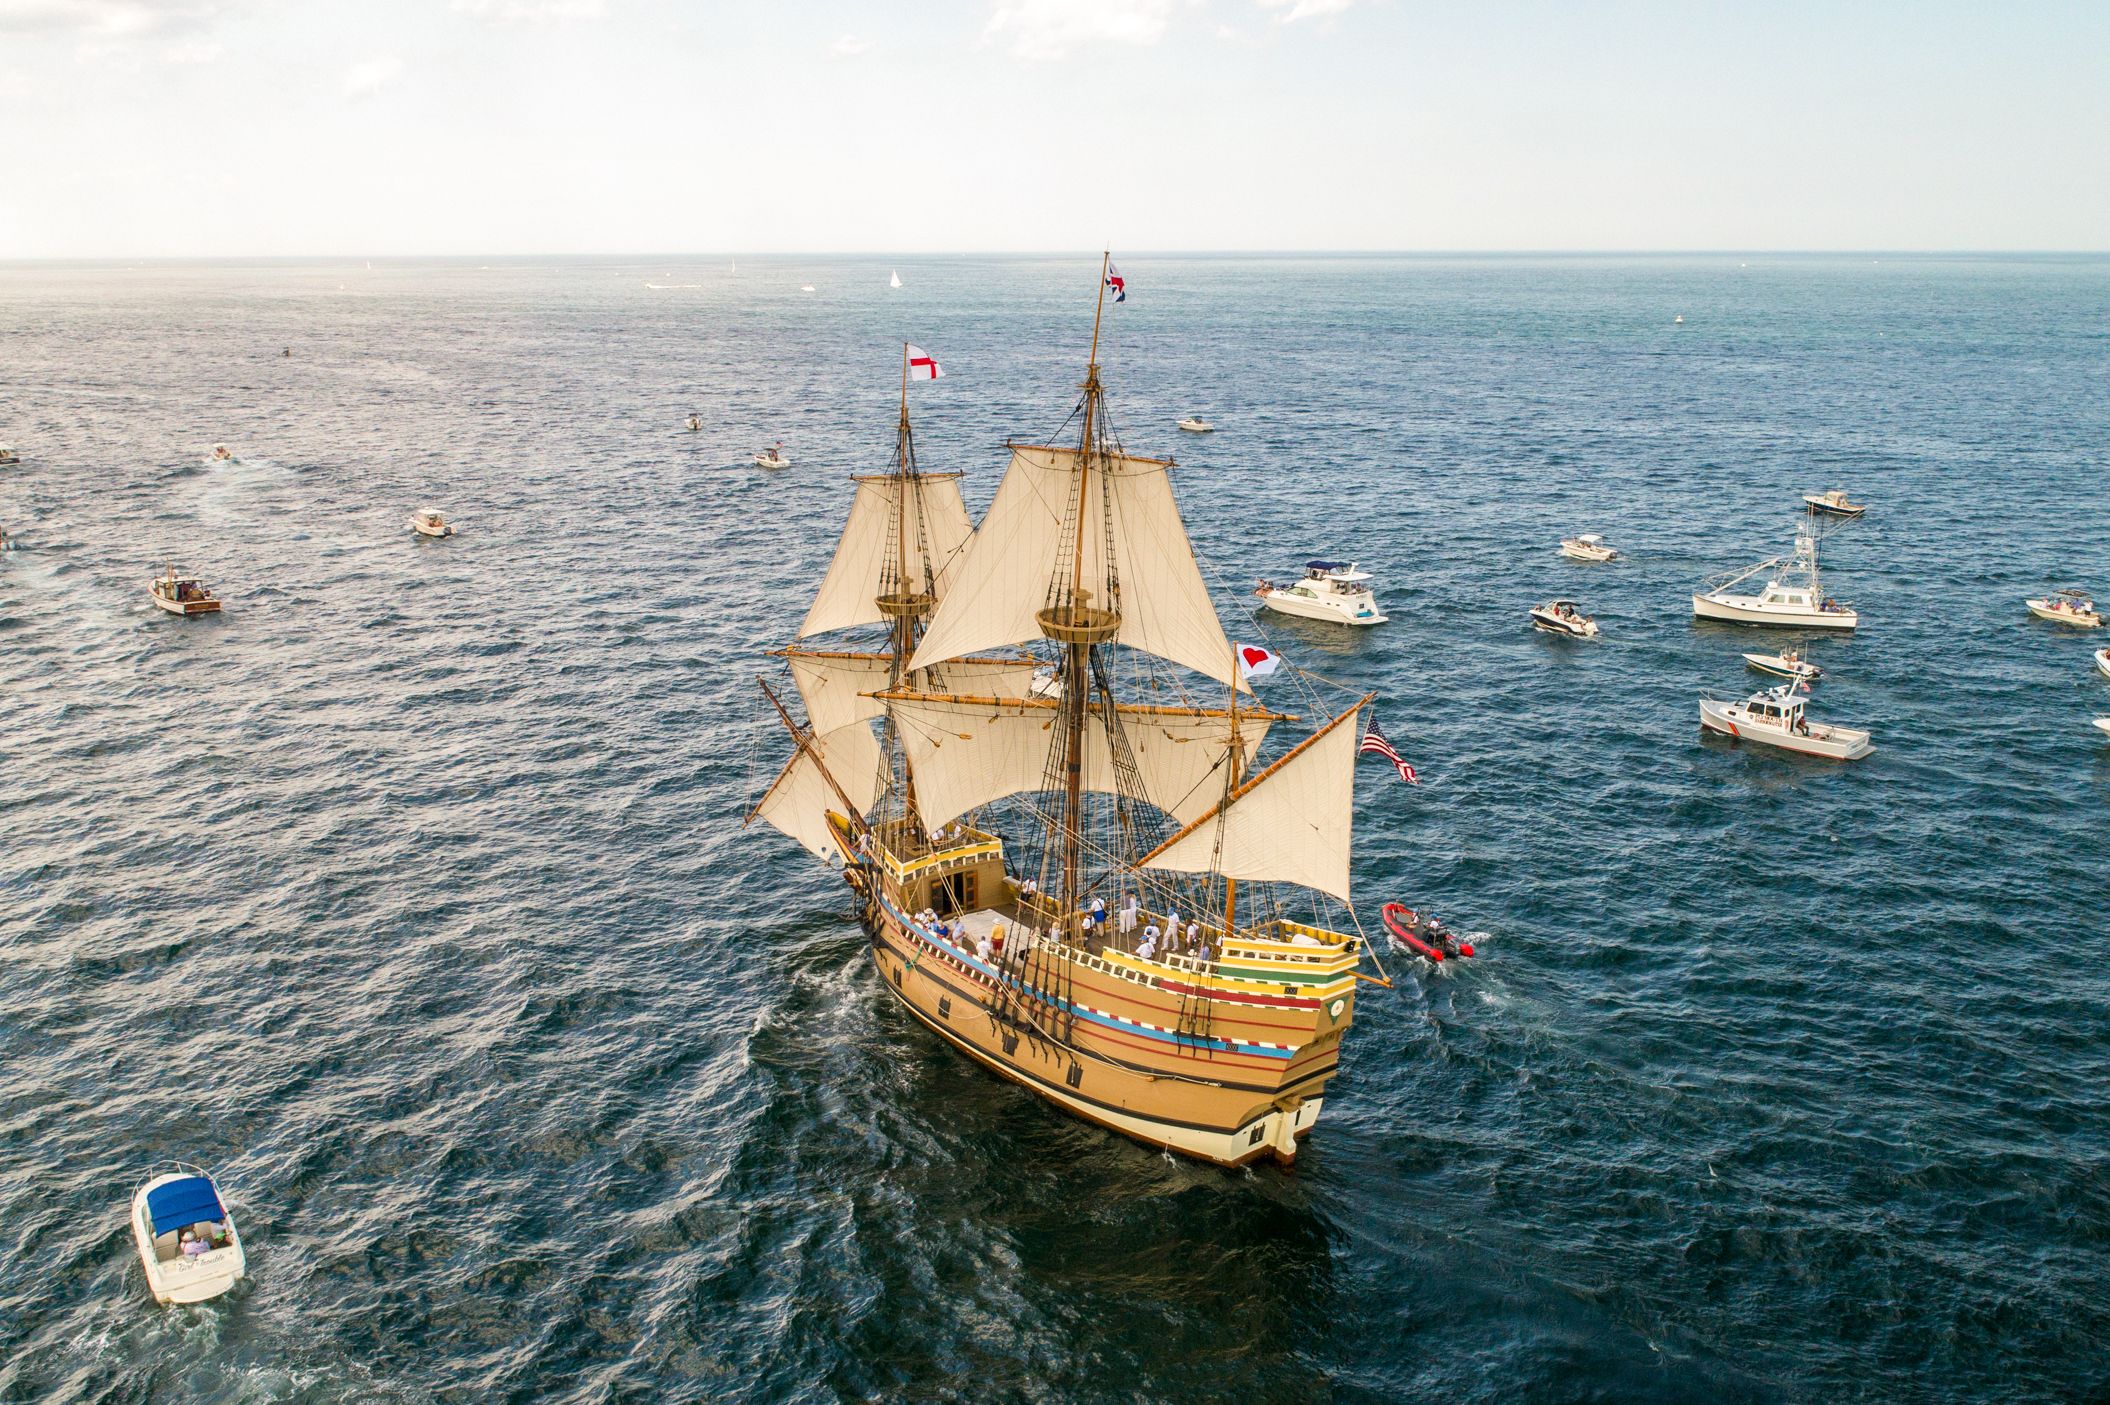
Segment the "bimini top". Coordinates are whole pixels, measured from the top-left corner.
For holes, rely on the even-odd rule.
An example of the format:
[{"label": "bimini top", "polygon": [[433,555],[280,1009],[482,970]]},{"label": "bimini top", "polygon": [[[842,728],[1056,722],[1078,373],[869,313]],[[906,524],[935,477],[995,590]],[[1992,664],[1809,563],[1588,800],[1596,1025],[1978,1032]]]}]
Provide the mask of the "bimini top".
[{"label": "bimini top", "polygon": [[147,1211],[151,1229],[157,1235],[206,1221],[218,1221],[226,1216],[212,1181],[202,1176],[190,1176],[154,1187],[147,1195]]},{"label": "bimini top", "polygon": [[1320,571],[1331,571],[1341,569],[1351,564],[1342,562],[1327,560],[1311,560],[1306,563],[1309,569]]}]

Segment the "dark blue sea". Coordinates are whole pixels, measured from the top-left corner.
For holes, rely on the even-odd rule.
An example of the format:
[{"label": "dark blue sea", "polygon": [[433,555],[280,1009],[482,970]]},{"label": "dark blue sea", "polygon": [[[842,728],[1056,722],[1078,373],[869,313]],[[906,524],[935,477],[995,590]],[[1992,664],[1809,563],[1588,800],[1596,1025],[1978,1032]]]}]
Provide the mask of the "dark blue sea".
[{"label": "dark blue sea", "polygon": [[[1480,935],[1476,961],[1365,990],[1323,1122],[1295,1169],[1229,1173],[1172,1159],[1067,1119],[942,1048],[878,987],[841,881],[742,814],[785,749],[753,683],[806,609],[859,473],[887,462],[903,337],[934,351],[948,377],[912,390],[924,467],[960,470],[977,512],[996,488],[1007,438],[1051,435],[1069,413],[1090,337],[1096,258],[785,259],[0,267],[0,486],[0,823],[0,1400],[17,1401],[1897,1402],[2110,1400],[2110,753],[2095,638],[2030,619],[2023,598],[2075,583],[2110,593],[2110,259],[2077,257],[1159,258],[1116,256],[1129,280],[1101,356],[1126,447],[1167,454],[1231,635],[1256,640],[1251,581],[1330,554],[1373,569],[1393,623],[1361,634],[1264,621],[1290,661],[1363,689],[1424,783],[1361,770],[1355,888],[1366,925],[1396,897]],[[1700,737],[1696,699],[1755,689],[1738,653],[1788,639],[1691,621],[1694,585],[1790,547],[1801,494],[1836,485],[1873,505],[1823,543],[1827,588],[1863,612],[1858,635],[1820,644],[1815,715],[1875,731],[1875,755],[1843,766]],[[126,1226],[131,1190],[169,1157],[216,1169],[247,1241],[251,1281],[207,1307],[156,1307]],[[227,612],[187,623],[149,608],[147,578],[172,561],[216,584]],[[1524,612],[1556,593],[1577,597],[1605,630],[1587,645],[1533,633]],[[1609,567],[1562,561],[1556,540],[1590,529],[1627,552]],[[458,519],[454,540],[414,540],[405,517],[428,503]],[[781,438],[795,466],[771,474],[748,456]]]}]

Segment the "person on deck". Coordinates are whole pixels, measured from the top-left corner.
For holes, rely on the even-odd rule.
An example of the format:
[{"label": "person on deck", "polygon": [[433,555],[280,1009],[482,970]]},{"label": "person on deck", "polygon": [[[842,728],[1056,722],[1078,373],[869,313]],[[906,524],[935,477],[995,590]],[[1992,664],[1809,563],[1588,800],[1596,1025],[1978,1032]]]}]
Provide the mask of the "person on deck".
[{"label": "person on deck", "polygon": [[1138,898],[1131,893],[1125,900],[1120,912],[1118,930],[1125,935],[1133,932],[1137,924],[1139,908]]}]

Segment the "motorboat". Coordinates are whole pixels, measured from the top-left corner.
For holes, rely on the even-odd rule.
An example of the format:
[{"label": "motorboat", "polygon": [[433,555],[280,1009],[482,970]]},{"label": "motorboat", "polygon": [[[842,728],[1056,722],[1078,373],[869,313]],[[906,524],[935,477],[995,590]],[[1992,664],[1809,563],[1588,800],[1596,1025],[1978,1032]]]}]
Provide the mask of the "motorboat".
[{"label": "motorboat", "polygon": [[[1694,617],[1750,624],[1833,629],[1854,629],[1859,617],[1851,607],[1823,595],[1818,571],[1816,535],[1806,522],[1799,527],[1793,556],[1771,559],[1710,583],[1705,591],[1692,596]],[[1771,572],[1763,587],[1756,596],[1738,589],[1746,580]]]},{"label": "motorboat", "polygon": [[2110,648],[2096,650],[2093,656],[2097,669],[2105,675],[2110,677]]},{"label": "motorboat", "polygon": [[1736,702],[1724,702],[1702,697],[1699,704],[1702,728],[1724,735],[1810,755],[1835,759],[1859,759],[1873,753],[1870,732],[1808,721],[1802,684],[1784,684]]},{"label": "motorboat", "polygon": [[806,293],[811,293],[815,291],[815,286],[810,284],[802,284],[799,291]]},{"label": "motorboat", "polygon": [[1674,325],[1681,325],[1685,322],[1682,314],[1674,315]]},{"label": "motorboat", "polygon": [[692,413],[686,418],[686,428],[690,431],[700,431],[702,427],[702,422],[699,415]]},{"label": "motorboat", "polygon": [[1797,681],[1814,681],[1822,677],[1822,669],[1808,661],[1799,650],[1788,648],[1776,655],[1748,653],[1742,655],[1748,666],[1760,672]]},{"label": "motorboat", "polygon": [[779,468],[788,467],[791,461],[783,454],[781,440],[774,447],[754,454],[753,461],[757,466],[768,468]]},{"label": "motorboat", "polygon": [[1866,503],[1853,503],[1843,489],[1832,489],[1820,494],[1805,494],[1802,499],[1812,512],[1853,519],[1860,516],[1866,511]]},{"label": "motorboat", "polygon": [[430,509],[423,509],[414,513],[409,520],[410,527],[419,535],[435,538],[445,538],[455,534],[455,527],[444,519],[440,512]]},{"label": "motorboat", "polygon": [[1051,664],[1036,668],[1027,685],[1027,696],[1036,699],[1060,699],[1063,689],[1060,668]]},{"label": "motorboat", "polygon": [[1305,578],[1292,584],[1279,587],[1266,579],[1259,582],[1255,592],[1265,607],[1286,614],[1359,627],[1383,624],[1389,618],[1381,612],[1367,583],[1374,577],[1359,570],[1357,564],[1325,560],[1307,561]]},{"label": "motorboat", "polygon": [[226,444],[215,444],[211,450],[210,457],[214,462],[236,462],[236,456]]},{"label": "motorboat", "polygon": [[1619,553],[1608,545],[1599,533],[1585,533],[1573,538],[1563,539],[1560,544],[1561,554],[1572,559],[1589,562],[1606,562],[1616,559]]},{"label": "motorboat", "polygon": [[1213,426],[1206,419],[1199,415],[1192,415],[1178,421],[1177,426],[1180,430],[1193,433],[1213,433]]},{"label": "motorboat", "polygon": [[2034,615],[2055,622],[2085,628],[2101,627],[2103,621],[2088,593],[2079,588],[2068,588],[2046,597],[2026,600],[2026,604]]},{"label": "motorboat", "polygon": [[200,1169],[182,1162],[158,1171],[134,1193],[131,1211],[133,1233],[150,1288],[159,1304],[192,1304],[204,1302],[226,1293],[246,1275],[246,1261],[235,1222],[212,1178]]},{"label": "motorboat", "polygon": [[195,577],[179,576],[171,565],[164,575],[153,579],[150,588],[151,598],[158,607],[173,614],[186,617],[195,615],[221,612],[221,602],[202,581]]},{"label": "motorboat", "polygon": [[1582,638],[1595,638],[1600,630],[1592,617],[1583,614],[1575,602],[1564,599],[1556,599],[1535,607],[1529,612],[1534,627],[1555,633]]},{"label": "motorboat", "polygon": [[1456,936],[1432,914],[1422,913],[1396,902],[1389,902],[1382,909],[1382,916],[1395,949],[1422,956],[1433,962],[1439,963],[1450,958],[1472,958],[1474,947]]},{"label": "motorboat", "polygon": [[19,454],[9,445],[0,443],[0,466],[14,465],[20,462]]},{"label": "motorboat", "polygon": [[2110,735],[2110,717],[2095,718],[2092,725]]}]

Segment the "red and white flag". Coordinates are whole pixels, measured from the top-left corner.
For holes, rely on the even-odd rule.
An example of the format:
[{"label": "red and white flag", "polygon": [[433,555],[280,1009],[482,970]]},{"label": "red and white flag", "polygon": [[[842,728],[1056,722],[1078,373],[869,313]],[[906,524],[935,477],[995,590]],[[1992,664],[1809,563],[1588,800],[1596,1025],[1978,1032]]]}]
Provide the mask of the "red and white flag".
[{"label": "red and white flag", "polygon": [[1125,279],[1109,262],[1106,267],[1105,279],[1106,287],[1113,292],[1113,300],[1117,303],[1125,302]]},{"label": "red and white flag", "polygon": [[907,369],[909,378],[934,380],[944,375],[942,368],[926,351],[909,343],[906,347],[907,359]]},{"label": "red and white flag", "polygon": [[1398,752],[1383,735],[1373,711],[1366,731],[1358,749],[1358,754],[1373,753],[1380,755],[1390,762],[1403,781],[1409,784],[1418,784],[1418,775],[1414,768],[1402,758]]},{"label": "red and white flag", "polygon": [[1249,645],[1238,645],[1236,651],[1241,678],[1247,682],[1274,674],[1279,664],[1279,656],[1265,648]]}]

